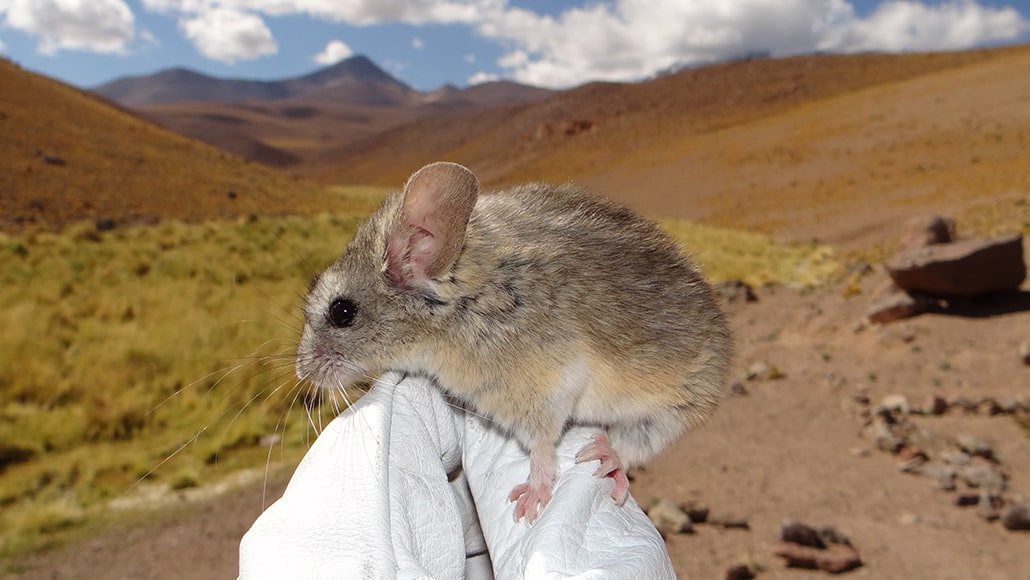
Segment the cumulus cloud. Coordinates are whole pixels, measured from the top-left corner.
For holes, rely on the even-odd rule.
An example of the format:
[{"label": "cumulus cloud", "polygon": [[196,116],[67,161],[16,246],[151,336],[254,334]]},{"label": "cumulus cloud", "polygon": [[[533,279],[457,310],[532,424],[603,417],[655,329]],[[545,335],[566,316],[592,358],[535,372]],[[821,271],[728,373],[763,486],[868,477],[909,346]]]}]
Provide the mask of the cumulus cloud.
[{"label": "cumulus cloud", "polygon": [[989,8],[971,0],[954,0],[935,5],[909,1],[885,1],[868,18],[857,17],[851,3],[844,0],[724,0],[718,3],[695,0],[617,0],[571,8],[554,17],[510,7],[476,26],[481,35],[504,42],[510,49],[497,62],[513,79],[536,85],[561,88],[592,80],[635,80],[670,67],[710,62],[759,53],[781,56],[825,50],[838,52],[881,51],[948,50],[1013,39],[1030,30],[1029,22],[1012,8]]},{"label": "cumulus cloud", "polygon": [[338,40],[331,40],[319,54],[314,57],[314,61],[319,64],[326,65],[331,65],[348,58],[353,55],[352,49],[342,41]]},{"label": "cumulus cloud", "polygon": [[479,71],[467,78],[467,84],[471,86],[499,80],[500,77],[496,74]]},{"label": "cumulus cloud", "polygon": [[105,53],[123,53],[135,37],[135,23],[133,13],[123,0],[5,0],[0,3],[1,24],[19,30],[39,39],[38,50],[45,54],[53,54],[61,50],[81,50]]},{"label": "cumulus cloud", "polygon": [[317,18],[357,25],[365,25],[401,22],[411,24],[442,23],[473,23],[482,19],[484,13],[501,9],[508,0],[352,0],[344,1],[322,0],[141,0],[146,8],[157,11],[198,12],[216,6],[274,16],[293,14],[304,14]]},{"label": "cumulus cloud", "polygon": [[264,55],[277,53],[278,48],[269,29],[261,17],[255,14],[225,7],[217,7],[204,10],[194,15],[181,19],[179,23],[180,28],[202,54],[211,59],[228,63],[255,58]]}]

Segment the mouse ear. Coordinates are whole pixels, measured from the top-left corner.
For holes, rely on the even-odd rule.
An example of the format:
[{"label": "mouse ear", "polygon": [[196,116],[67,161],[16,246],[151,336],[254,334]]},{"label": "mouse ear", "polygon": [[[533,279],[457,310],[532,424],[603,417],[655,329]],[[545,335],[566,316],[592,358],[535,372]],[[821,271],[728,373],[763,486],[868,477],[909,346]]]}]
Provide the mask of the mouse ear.
[{"label": "mouse ear", "polygon": [[387,244],[388,273],[395,284],[407,288],[415,287],[448,271],[457,259],[463,246],[466,228],[479,191],[478,179],[469,169],[455,163],[439,162],[425,166],[410,177],[405,187],[401,216],[388,235]]}]

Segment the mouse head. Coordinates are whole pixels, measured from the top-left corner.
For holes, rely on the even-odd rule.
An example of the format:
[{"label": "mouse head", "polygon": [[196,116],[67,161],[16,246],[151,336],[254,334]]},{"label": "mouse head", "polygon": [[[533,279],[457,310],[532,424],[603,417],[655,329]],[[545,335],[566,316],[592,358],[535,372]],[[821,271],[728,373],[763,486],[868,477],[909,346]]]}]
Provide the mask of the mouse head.
[{"label": "mouse head", "polygon": [[423,168],[410,177],[402,193],[390,196],[359,229],[342,257],[312,281],[304,305],[305,323],[297,353],[297,375],[323,387],[339,388],[387,369],[412,370],[440,322],[433,310],[443,302],[437,292],[439,279],[447,277],[462,251],[467,225],[479,191],[478,179],[467,168],[451,163],[434,163]]}]

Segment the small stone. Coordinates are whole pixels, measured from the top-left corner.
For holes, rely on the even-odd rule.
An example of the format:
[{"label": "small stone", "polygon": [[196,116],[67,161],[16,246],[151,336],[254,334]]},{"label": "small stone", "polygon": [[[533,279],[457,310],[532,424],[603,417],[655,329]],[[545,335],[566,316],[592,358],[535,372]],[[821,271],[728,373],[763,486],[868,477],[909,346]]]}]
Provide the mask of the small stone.
[{"label": "small stone", "polygon": [[683,509],[690,519],[692,523],[697,524],[704,523],[708,520],[709,512],[709,508],[705,505],[693,500],[683,503]]},{"label": "small stone", "polygon": [[974,493],[963,493],[957,495],[955,498],[955,505],[959,507],[966,507],[978,505],[980,502],[980,494]]},{"label": "small stone", "polygon": [[954,219],[933,214],[913,218],[906,224],[900,245],[905,248],[920,248],[930,245],[948,243],[954,241],[956,237],[956,224]]},{"label": "small stone", "polygon": [[730,515],[722,514],[723,515],[713,516],[709,515],[707,522],[711,525],[727,529],[750,529],[748,522],[745,518],[738,517]]},{"label": "small stone", "polygon": [[971,461],[971,457],[967,454],[963,452],[949,449],[940,452],[938,456],[945,463],[958,467],[969,465]]},{"label": "small stone", "polygon": [[1025,506],[1017,504],[1012,504],[1005,509],[1001,517],[1002,526],[1011,531],[1030,531],[1030,510]]},{"label": "small stone", "polygon": [[993,450],[991,444],[985,440],[966,433],[956,436],[956,443],[960,449],[971,456],[979,456],[989,459],[993,458]]},{"label": "small stone", "polygon": [[967,413],[976,413],[978,409],[978,403],[973,401],[966,397],[959,395],[948,398],[947,402],[950,407],[958,408]]},{"label": "small stone", "polygon": [[822,550],[817,548],[790,543],[782,543],[774,548],[773,553],[777,556],[785,559],[787,567],[822,570],[833,573],[841,573],[861,566],[862,562],[856,550],[849,545],[833,544]]},{"label": "small stone", "polygon": [[877,447],[884,452],[893,453],[897,453],[905,444],[904,440],[894,433],[894,432],[886,422],[878,416],[866,426],[863,432],[866,437],[874,441]]},{"label": "small stone", "polygon": [[1021,409],[1021,405],[1019,400],[1013,397],[1006,398],[998,403],[1002,413],[1007,414],[1013,414],[1019,412]]},{"label": "small stone", "polygon": [[691,520],[681,506],[671,501],[665,499],[661,499],[651,506],[647,513],[648,517],[663,536],[666,535],[676,533],[688,534],[693,532]]},{"label": "small stone", "polygon": [[880,406],[885,410],[905,415],[909,413],[911,409],[907,397],[899,394],[895,394],[884,397],[881,401]]},{"label": "small stone", "polygon": [[739,381],[735,381],[730,388],[731,393],[733,396],[742,397],[746,396],[749,394],[746,388],[743,383]]},{"label": "small stone", "polygon": [[1002,408],[998,402],[992,398],[987,397],[981,400],[977,405],[977,412],[984,415],[993,416],[1001,414],[1004,412]]},{"label": "small stone", "polygon": [[1030,340],[1026,340],[1021,343],[1019,347],[1019,356],[1023,364],[1030,366]]},{"label": "small stone", "polygon": [[920,409],[923,415],[933,416],[942,415],[946,413],[948,409],[948,403],[944,398],[937,395],[928,395]]},{"label": "small stone", "polygon": [[911,471],[927,478],[935,482],[938,490],[945,491],[954,491],[957,487],[955,482],[956,476],[956,472],[954,468],[937,462],[928,462]]},{"label": "small stone", "polygon": [[755,294],[752,287],[746,283],[740,280],[732,280],[715,285],[716,291],[729,303],[745,302],[749,303],[758,301],[758,297]]},{"label": "small stone", "polygon": [[751,580],[756,577],[754,573],[748,565],[744,564],[739,564],[730,568],[726,571],[725,580]]},{"label": "small stone", "polygon": [[1005,490],[1007,484],[1005,475],[991,466],[981,465],[970,465],[960,469],[957,474],[969,487],[979,489],[986,493],[997,494]]},{"label": "small stone", "polygon": [[746,377],[747,380],[776,380],[785,377],[778,368],[766,361],[757,361],[749,366]]},{"label": "small stone", "polygon": [[822,549],[826,549],[826,544],[816,529],[799,522],[792,520],[785,520],[781,525],[781,539],[785,542]]},{"label": "small stone", "polygon": [[916,316],[929,311],[937,302],[921,295],[903,292],[885,294],[875,299],[870,305],[866,312],[867,319],[873,323],[884,324]]},{"label": "small stone", "polygon": [[858,458],[862,458],[870,456],[870,451],[864,447],[860,447],[856,446],[849,449],[849,453],[853,456]]}]

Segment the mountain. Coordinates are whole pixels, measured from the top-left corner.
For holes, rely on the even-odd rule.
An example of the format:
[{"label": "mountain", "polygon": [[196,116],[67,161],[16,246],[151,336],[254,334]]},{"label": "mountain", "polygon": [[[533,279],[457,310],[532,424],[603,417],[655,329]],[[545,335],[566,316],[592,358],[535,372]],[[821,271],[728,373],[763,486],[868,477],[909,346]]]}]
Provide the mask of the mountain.
[{"label": "mountain", "polygon": [[316,101],[333,101],[372,106],[403,106],[416,104],[421,96],[416,91],[389,75],[364,56],[355,56],[300,77],[269,81],[217,78],[186,69],[176,68],[149,75],[122,78],[93,88],[93,92],[128,107],[195,101],[214,102],[238,102],[298,98]]},{"label": "mountain", "polygon": [[300,213],[340,207],[340,198],[315,183],[277,171],[186,138],[148,122],[93,95],[45,77],[21,69],[9,61],[0,58],[0,159],[0,230],[18,230],[28,227],[58,228],[78,220],[112,219],[117,223],[145,222],[168,217],[195,220],[251,214]]}]

